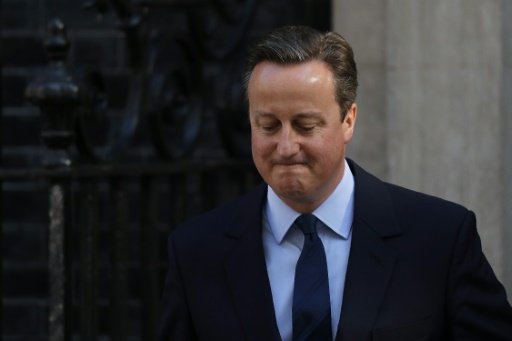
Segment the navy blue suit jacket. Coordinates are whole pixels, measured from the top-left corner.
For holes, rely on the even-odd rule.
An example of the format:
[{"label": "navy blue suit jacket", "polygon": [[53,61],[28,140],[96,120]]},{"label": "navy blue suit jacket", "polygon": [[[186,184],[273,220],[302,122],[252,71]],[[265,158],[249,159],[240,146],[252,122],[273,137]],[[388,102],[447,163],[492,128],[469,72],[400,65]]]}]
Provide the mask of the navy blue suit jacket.
[{"label": "navy blue suit jacket", "polygon": [[[474,214],[461,206],[380,181],[349,160],[349,164],[355,178],[355,200],[352,243],[349,258],[341,315],[336,340],[390,340],[395,341],[408,340],[512,340],[512,312],[503,287],[498,281],[482,252]],[[169,266],[164,292],[159,340],[200,340],[254,340],[263,341],[280,340],[262,246],[262,208],[266,198],[266,185],[262,184],[252,192],[222,207],[195,218],[174,232],[168,240]]]}]

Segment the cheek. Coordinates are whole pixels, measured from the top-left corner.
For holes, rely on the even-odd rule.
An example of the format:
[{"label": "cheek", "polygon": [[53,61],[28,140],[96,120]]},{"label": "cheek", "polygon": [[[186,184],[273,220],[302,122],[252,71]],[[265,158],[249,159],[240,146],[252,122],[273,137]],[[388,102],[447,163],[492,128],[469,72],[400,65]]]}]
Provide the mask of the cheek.
[{"label": "cheek", "polygon": [[273,146],[272,148],[273,143],[272,142],[268,137],[262,137],[258,135],[253,133],[251,139],[251,146],[254,160],[255,159],[260,159],[270,156],[268,155],[272,153]]},{"label": "cheek", "polygon": [[331,136],[329,137],[318,139],[315,143],[311,143],[306,147],[305,145],[304,150],[305,154],[310,158],[314,160],[315,164],[320,168],[319,171],[328,171],[328,169],[339,163],[342,158],[343,160],[344,152],[344,145],[341,140],[340,136]]}]

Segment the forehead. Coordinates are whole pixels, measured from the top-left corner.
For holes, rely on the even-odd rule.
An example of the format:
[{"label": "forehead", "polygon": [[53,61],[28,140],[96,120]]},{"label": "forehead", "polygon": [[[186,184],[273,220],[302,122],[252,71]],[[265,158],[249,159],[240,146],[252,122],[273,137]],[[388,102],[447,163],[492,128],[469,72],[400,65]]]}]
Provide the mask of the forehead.
[{"label": "forehead", "polygon": [[292,64],[280,64],[269,62],[262,62],[256,65],[250,78],[248,85],[248,91],[249,105],[251,109],[274,106],[286,107],[290,109],[295,108],[321,107],[336,104],[335,97],[334,77],[329,67],[325,62],[318,60],[312,60],[307,62]]},{"label": "forehead", "polygon": [[314,86],[322,83],[326,83],[332,86],[333,74],[328,64],[320,60],[313,59],[302,63],[282,64],[266,61],[256,64],[250,77],[248,86],[250,90],[255,84],[258,85],[277,87],[284,85],[288,88],[291,84],[305,86]]},{"label": "forehead", "polygon": [[333,75],[328,65],[318,60],[313,60],[308,62],[286,65],[268,62],[264,62],[257,64],[249,81],[248,88],[249,111],[252,118],[266,114],[282,117],[307,117],[331,114],[338,116],[339,106],[335,98]]}]

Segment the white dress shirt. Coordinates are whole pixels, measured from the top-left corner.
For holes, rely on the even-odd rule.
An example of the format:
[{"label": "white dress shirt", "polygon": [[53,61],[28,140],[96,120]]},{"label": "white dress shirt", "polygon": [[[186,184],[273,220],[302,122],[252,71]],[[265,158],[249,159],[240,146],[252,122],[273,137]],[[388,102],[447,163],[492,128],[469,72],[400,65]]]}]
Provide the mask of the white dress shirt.
[{"label": "white dress shirt", "polygon": [[[285,204],[268,186],[267,201],[263,211],[263,231],[262,236],[266,263],[272,294],[278,328],[283,341],[291,341],[293,333],[292,326],[292,309],[295,268],[303,246],[304,234],[297,228],[290,229],[291,225],[300,214]],[[346,161],[345,162],[345,171],[342,179],[334,191],[313,213],[320,221],[318,233],[325,250],[328,270],[333,338],[335,338],[340,317],[347,266],[351,242],[351,229],[353,217],[354,178]]]}]

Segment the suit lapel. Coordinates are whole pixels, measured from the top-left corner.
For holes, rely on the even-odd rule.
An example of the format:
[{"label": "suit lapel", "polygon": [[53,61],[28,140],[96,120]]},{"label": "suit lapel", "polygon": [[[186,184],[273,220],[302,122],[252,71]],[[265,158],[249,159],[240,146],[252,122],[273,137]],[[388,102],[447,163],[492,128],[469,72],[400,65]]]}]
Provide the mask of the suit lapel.
[{"label": "suit lapel", "polygon": [[336,340],[363,340],[368,338],[376,319],[378,311],[385,294],[388,282],[391,276],[397,256],[397,252],[386,244],[386,239],[399,235],[401,231],[395,215],[391,199],[387,189],[381,181],[367,173],[350,160],[348,161],[355,178],[354,211],[354,219],[352,229],[352,241],[347,270],[341,315]]},{"label": "suit lapel", "polygon": [[395,263],[396,255],[394,251],[387,248],[379,237],[374,234],[367,226],[360,222],[356,222],[353,226],[353,237],[346,277],[341,316],[338,328],[338,340],[348,339],[352,340],[362,340],[366,339],[365,335],[371,331],[379,308]]},{"label": "suit lapel", "polygon": [[226,277],[233,299],[234,304],[248,340],[281,340],[275,318],[271,290],[264,257],[261,232],[262,224],[261,217],[262,207],[266,193],[266,186],[261,186],[257,191],[244,198],[245,202],[240,206],[242,211],[234,212],[234,219],[232,225],[228,227],[226,238],[231,241],[232,247],[228,253],[225,262]]}]

